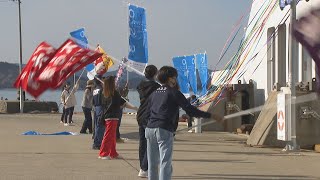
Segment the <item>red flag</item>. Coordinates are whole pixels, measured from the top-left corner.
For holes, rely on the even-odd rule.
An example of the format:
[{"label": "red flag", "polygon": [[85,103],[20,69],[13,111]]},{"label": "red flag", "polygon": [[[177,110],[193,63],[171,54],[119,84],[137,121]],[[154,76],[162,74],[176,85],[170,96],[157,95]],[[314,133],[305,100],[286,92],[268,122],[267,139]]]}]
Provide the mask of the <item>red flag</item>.
[{"label": "red flag", "polygon": [[20,87],[27,92],[36,98],[41,94],[47,89],[48,89],[48,86],[44,84],[38,82],[36,79],[40,72],[43,70],[54,55],[56,51],[56,49],[54,48],[49,44],[45,42],[42,42],[36,49],[33,53],[27,64],[24,68],[21,73],[16,80],[14,84],[16,88]]},{"label": "red flag", "polygon": [[44,70],[41,73],[37,79],[42,82],[49,83],[51,88],[57,88],[62,85],[65,80],[73,74],[78,71],[84,67],[88,64],[91,63],[101,56],[102,54],[89,49],[83,48],[76,43],[72,39],[68,39],[57,51],[55,55]]},{"label": "red flag", "polygon": [[25,78],[29,77],[26,75],[29,73],[30,65],[31,61],[29,60],[25,67],[23,68],[21,74],[19,74],[14,84],[12,85],[16,88],[19,88],[20,86],[22,87],[21,81],[22,82],[23,82]]}]

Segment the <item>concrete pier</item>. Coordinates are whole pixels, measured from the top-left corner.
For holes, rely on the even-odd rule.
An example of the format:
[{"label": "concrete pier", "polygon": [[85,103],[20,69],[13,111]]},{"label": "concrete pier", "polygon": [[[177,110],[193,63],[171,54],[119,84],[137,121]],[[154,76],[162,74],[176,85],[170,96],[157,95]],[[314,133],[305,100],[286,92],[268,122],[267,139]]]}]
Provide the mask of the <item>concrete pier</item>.
[{"label": "concrete pier", "polygon": [[[24,136],[20,133],[32,130],[44,133],[49,133],[65,131],[79,132],[84,119],[82,114],[74,114],[74,126],[65,126],[59,123],[61,114],[0,114],[0,179],[20,180],[52,180],[89,180],[93,179],[98,180],[137,180],[142,179],[137,177],[139,168],[138,149],[138,127],[134,115],[124,115],[120,129],[123,138],[130,138],[124,144],[117,144],[117,151],[125,159],[105,160],[98,159],[98,151],[91,149],[92,141],[90,134],[71,136]],[[320,154],[313,151],[305,150],[298,154],[291,154],[283,153],[277,148],[259,148],[249,147],[245,145],[247,137],[225,132],[204,132],[200,134],[190,133],[185,130],[175,136],[173,159],[173,179],[182,180],[201,180],[212,179],[217,180],[226,179],[231,180],[246,179],[250,180],[263,179],[291,179],[308,180],[320,178],[320,172],[318,167],[320,159]],[[179,128],[186,128],[186,123],[180,123]]]}]

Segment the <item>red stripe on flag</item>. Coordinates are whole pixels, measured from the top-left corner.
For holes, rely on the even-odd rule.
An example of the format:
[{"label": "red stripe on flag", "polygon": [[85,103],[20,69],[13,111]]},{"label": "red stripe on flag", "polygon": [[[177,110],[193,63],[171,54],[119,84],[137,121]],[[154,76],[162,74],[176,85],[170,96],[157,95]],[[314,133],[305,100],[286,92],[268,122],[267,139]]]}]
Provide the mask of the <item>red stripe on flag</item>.
[{"label": "red stripe on flag", "polygon": [[24,68],[21,73],[16,80],[14,84],[16,88],[20,87],[31,95],[36,98],[40,95],[47,89],[49,88],[46,84],[40,83],[37,81],[37,77],[40,73],[46,66],[54,55],[56,51],[56,49],[54,48],[49,44],[45,42],[42,42],[36,49],[33,53],[29,60],[27,64]]}]

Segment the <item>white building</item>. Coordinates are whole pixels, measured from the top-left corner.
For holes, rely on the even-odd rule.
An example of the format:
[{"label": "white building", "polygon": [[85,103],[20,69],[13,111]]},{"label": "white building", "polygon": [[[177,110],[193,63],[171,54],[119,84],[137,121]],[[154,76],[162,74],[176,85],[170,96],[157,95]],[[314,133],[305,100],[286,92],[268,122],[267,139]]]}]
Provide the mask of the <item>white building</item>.
[{"label": "white building", "polygon": [[[289,29],[290,23],[290,5],[286,6],[284,10],[280,10],[279,4],[279,0],[254,0],[252,4],[248,25],[246,29],[246,37],[251,35],[252,37],[248,43],[248,49],[243,52],[241,58],[243,64],[233,80],[235,83],[238,79],[247,82],[251,79],[254,81],[256,91],[255,92],[255,105],[262,105],[268,97],[269,93],[275,85],[279,87],[286,86],[289,80],[289,49],[288,51],[290,33]],[[299,43],[298,60],[298,65],[299,73],[294,75],[298,80],[298,82],[310,82],[315,76],[315,66],[308,54]],[[307,3],[305,0],[301,0],[297,6],[297,18],[301,17],[314,8],[320,8],[320,0],[309,0]],[[239,77],[239,73],[245,71],[242,77]],[[252,60],[251,58],[256,55],[256,57]],[[255,28],[254,26],[258,24]]]}]

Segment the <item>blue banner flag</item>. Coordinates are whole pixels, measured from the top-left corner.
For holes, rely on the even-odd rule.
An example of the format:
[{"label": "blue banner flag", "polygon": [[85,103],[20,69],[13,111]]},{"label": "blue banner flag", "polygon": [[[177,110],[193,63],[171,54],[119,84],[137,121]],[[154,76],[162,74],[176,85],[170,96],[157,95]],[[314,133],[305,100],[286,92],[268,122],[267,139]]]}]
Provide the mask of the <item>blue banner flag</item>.
[{"label": "blue banner flag", "polygon": [[[77,44],[84,48],[88,48],[88,40],[86,36],[85,35],[85,29],[83,28],[81,28],[74,31],[70,32],[70,36],[74,38],[75,39]],[[93,63],[91,63],[86,66],[87,74],[88,79],[92,80],[96,74],[95,70],[94,66],[95,67]]]},{"label": "blue banner flag", "polygon": [[185,56],[181,56],[183,57],[175,57],[172,59],[174,67],[177,69],[178,73],[178,83],[180,87],[180,91],[184,94],[189,94],[189,88],[188,73],[187,64]]},{"label": "blue banner flag", "polygon": [[129,39],[129,56],[128,54],[129,64],[131,65],[136,69],[140,71],[143,71],[145,67],[148,62],[148,42],[147,37],[146,20],[146,16],[145,9],[137,6],[131,5],[129,5],[129,28],[130,32]]},{"label": "blue banner flag", "polygon": [[[291,4],[292,0],[279,0],[279,5],[281,10],[283,10],[285,7],[286,6]],[[297,1],[297,5],[300,1],[300,0],[295,0]],[[307,1],[309,0],[305,0]]]},{"label": "blue banner flag", "polygon": [[188,79],[191,87],[195,95],[197,94],[197,76],[196,71],[195,56],[193,55],[189,56],[187,56],[185,57],[187,65],[187,69]]},{"label": "blue banner flag", "polygon": [[85,35],[85,30],[84,28],[80,28],[80,29],[70,32],[71,38],[72,36],[75,40],[76,38],[77,43],[81,46],[85,48],[87,48],[88,44],[88,40]]},{"label": "blue banner flag", "polygon": [[204,95],[207,91],[208,74],[208,62],[206,53],[202,54],[196,54],[196,67],[197,67],[201,82],[202,88],[201,95]]}]

